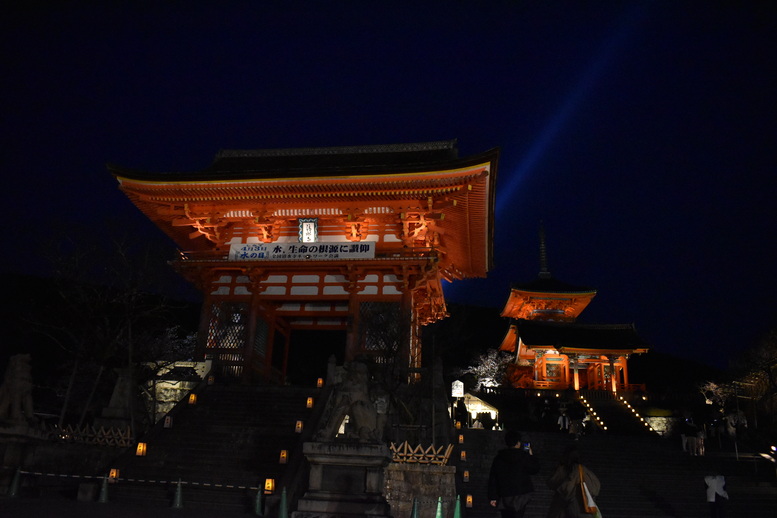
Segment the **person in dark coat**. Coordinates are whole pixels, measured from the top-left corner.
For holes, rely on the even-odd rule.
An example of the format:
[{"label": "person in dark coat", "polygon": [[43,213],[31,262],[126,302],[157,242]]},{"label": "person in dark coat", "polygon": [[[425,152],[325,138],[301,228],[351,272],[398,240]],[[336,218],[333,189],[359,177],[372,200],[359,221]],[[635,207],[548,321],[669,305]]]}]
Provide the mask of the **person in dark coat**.
[{"label": "person in dark coat", "polygon": [[508,431],[505,435],[505,441],[507,448],[499,451],[493,460],[489,476],[488,495],[491,506],[499,508],[502,518],[522,518],[531,499],[534,489],[531,476],[539,472],[540,466],[530,447],[524,448],[520,434],[515,431]]},{"label": "person in dark coat", "polygon": [[547,482],[548,487],[555,492],[546,518],[577,518],[592,517],[596,515],[585,512],[582,500],[581,474],[591,494],[594,498],[598,497],[601,487],[598,477],[581,462],[578,447],[570,444],[563,452],[561,461],[552,475]]}]

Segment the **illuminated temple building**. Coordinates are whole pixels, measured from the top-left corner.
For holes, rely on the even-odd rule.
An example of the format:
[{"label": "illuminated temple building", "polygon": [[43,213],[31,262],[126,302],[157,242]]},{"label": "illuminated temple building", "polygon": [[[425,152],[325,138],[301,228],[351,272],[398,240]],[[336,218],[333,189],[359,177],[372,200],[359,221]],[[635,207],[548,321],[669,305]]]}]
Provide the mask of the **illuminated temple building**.
[{"label": "illuminated temple building", "polygon": [[507,370],[508,379],[513,386],[521,388],[552,389],[626,390],[638,388],[629,382],[627,361],[630,355],[648,352],[648,347],[637,334],[633,324],[585,324],[575,321],[596,295],[595,290],[562,282],[552,277],[547,267],[544,232],[540,233],[540,272],[536,279],[527,283],[514,284],[501,315],[510,318],[510,326],[500,346],[501,350],[515,353],[515,361]]},{"label": "illuminated temple building", "polygon": [[108,166],[129,199],[181,249],[173,267],[204,293],[198,354],[212,360],[216,374],[245,380],[286,381],[292,347],[302,348],[311,359],[318,343],[295,343],[291,336],[302,330],[331,331],[342,337],[341,351],[344,362],[369,355],[380,361],[398,361],[411,373],[421,366],[420,327],[448,316],[440,281],[485,276],[492,265],[494,193],[498,154],[496,149],[474,156],[459,158],[456,140],[425,143],[347,147],[220,151],[211,166],[195,172],[148,172]]}]

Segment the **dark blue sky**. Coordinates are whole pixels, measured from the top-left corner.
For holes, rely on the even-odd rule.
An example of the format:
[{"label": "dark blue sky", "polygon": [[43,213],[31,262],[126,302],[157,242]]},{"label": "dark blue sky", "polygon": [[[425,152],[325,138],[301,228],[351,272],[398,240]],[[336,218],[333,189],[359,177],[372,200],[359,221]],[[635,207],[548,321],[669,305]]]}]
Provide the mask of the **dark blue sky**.
[{"label": "dark blue sky", "polygon": [[125,216],[143,232],[151,229],[118,190],[105,162],[147,170],[196,170],[206,167],[219,149],[381,144],[458,138],[461,156],[500,146],[496,230],[496,266],[487,279],[454,284],[446,290],[450,301],[502,307],[512,282],[530,281],[539,272],[537,234],[540,219],[545,222],[551,273],[562,281],[594,287],[599,291],[583,320],[597,322],[632,322],[656,350],[690,357],[707,354],[711,363],[724,366],[726,356],[751,344],[777,320],[777,202],[777,101],[777,10],[762,4],[742,7],[730,2],[534,2],[464,0],[443,2],[32,2],[9,11],[0,23],[3,108],[0,165],[6,184],[2,197],[7,213],[4,270],[27,270],[52,221],[76,224]]}]

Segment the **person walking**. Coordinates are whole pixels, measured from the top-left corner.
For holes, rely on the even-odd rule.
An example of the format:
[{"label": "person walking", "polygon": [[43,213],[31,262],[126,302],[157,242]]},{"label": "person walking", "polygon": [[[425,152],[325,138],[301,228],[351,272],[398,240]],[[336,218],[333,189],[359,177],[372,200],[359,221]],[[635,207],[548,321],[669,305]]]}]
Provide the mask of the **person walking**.
[{"label": "person walking", "polygon": [[561,432],[566,433],[569,431],[570,421],[569,417],[567,414],[565,409],[562,409],[559,417],[557,423]]},{"label": "person walking", "polygon": [[497,507],[501,514],[502,518],[522,518],[531,499],[534,489],[531,476],[539,472],[540,466],[538,459],[533,456],[533,452],[529,443],[524,444],[519,432],[511,430],[505,433],[505,443],[507,448],[498,452],[493,461],[490,471],[488,485],[488,495],[491,507]]},{"label": "person walking", "polygon": [[717,473],[713,475],[704,476],[707,499],[709,506],[711,518],[725,518],[725,505],[729,498],[726,488],[726,481],[723,475]]},{"label": "person walking", "polygon": [[560,462],[553,474],[547,481],[547,485],[554,492],[550,507],[547,514],[547,518],[573,518],[594,517],[600,513],[591,514],[586,512],[583,503],[583,490],[580,483],[584,481],[589,491],[594,498],[598,496],[601,486],[598,477],[589,469],[582,464],[579,451],[576,445],[569,445],[564,451]]}]

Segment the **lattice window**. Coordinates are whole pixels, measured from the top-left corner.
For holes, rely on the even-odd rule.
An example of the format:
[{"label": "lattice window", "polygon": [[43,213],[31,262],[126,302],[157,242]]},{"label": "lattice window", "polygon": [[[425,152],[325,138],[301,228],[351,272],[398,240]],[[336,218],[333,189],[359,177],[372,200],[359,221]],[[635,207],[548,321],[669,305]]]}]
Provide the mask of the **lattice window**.
[{"label": "lattice window", "polygon": [[406,324],[402,316],[400,302],[372,301],[360,302],[360,334],[364,350],[375,352],[394,352],[398,350],[401,344]]},{"label": "lattice window", "polygon": [[257,319],[255,327],[255,334],[253,348],[254,355],[258,357],[265,357],[266,353],[266,346],[269,334],[269,327],[266,321],[261,319]]},{"label": "lattice window", "polygon": [[207,348],[232,349],[243,350],[246,342],[248,311],[248,304],[239,302],[216,302],[212,305],[211,312],[211,317],[208,327]]}]

